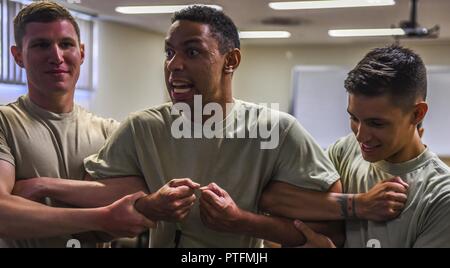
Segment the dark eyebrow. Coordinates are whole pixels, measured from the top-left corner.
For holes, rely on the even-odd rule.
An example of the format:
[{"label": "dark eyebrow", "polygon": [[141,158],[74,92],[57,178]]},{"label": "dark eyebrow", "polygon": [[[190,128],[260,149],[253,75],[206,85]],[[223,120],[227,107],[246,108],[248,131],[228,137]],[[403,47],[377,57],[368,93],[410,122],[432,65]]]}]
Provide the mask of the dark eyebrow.
[{"label": "dark eyebrow", "polygon": [[189,39],[183,42],[183,45],[198,44],[204,43],[203,42],[203,40],[199,38],[195,37],[190,39]]},{"label": "dark eyebrow", "polygon": [[[30,42],[30,44],[32,44],[44,42],[51,42],[53,41],[46,38],[35,38],[37,39],[32,39]],[[70,37],[63,37],[61,41],[65,42],[69,41],[72,42],[76,42],[76,40]]]},{"label": "dark eyebrow", "polygon": [[68,41],[75,42],[77,41],[73,38],[69,37],[66,37],[61,40],[63,41]]},{"label": "dark eyebrow", "polygon": [[47,42],[49,42],[49,40],[45,38],[35,38],[37,39],[33,39],[29,42],[32,43]]}]

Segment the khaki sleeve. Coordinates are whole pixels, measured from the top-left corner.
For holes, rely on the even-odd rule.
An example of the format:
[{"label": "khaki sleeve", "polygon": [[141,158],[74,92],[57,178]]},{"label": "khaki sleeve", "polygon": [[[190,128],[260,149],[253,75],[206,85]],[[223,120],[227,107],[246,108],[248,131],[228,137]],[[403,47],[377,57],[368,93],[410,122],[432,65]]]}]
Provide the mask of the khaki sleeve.
[{"label": "khaki sleeve", "polygon": [[3,160],[8,162],[12,164],[13,165],[15,165],[15,159],[12,153],[9,144],[8,146],[5,130],[5,128],[3,123],[0,119],[0,160]]},{"label": "khaki sleeve", "polygon": [[97,154],[87,157],[84,161],[85,170],[91,177],[95,179],[130,176],[142,176],[140,167],[136,151],[135,135],[133,125],[132,119],[128,118],[108,139],[104,145]]},{"label": "khaki sleeve", "polygon": [[117,121],[113,119],[109,119],[107,123],[108,123],[107,126],[107,137],[110,137],[120,126],[120,122]]},{"label": "khaki sleeve", "polygon": [[[439,194],[432,194],[432,197],[428,203],[428,207],[424,212],[424,220],[418,233],[419,233],[413,247],[418,248],[450,248],[450,186],[448,185],[440,190]],[[446,176],[445,180],[450,180],[450,176]]]},{"label": "khaki sleeve", "polygon": [[293,121],[287,130],[286,136],[282,141],[276,166],[274,175],[272,179],[284,182],[303,188],[320,191],[327,191],[339,178],[338,174],[323,150],[315,141],[311,136],[297,121]]},{"label": "khaki sleeve", "polygon": [[344,152],[345,146],[344,144],[346,139],[348,139],[348,137],[343,137],[345,138],[341,138],[334,143],[335,144],[330,145],[326,151],[326,153],[328,157],[337,171],[340,172],[341,170],[341,166]]}]

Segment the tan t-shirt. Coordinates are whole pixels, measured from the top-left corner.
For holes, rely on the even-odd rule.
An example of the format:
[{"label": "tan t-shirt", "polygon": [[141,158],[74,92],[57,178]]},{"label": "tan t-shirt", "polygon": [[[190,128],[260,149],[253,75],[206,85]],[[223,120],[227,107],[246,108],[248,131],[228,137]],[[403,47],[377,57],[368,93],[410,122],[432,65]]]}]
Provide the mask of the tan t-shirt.
[{"label": "tan t-shirt", "polygon": [[[310,189],[326,191],[339,177],[323,151],[292,116],[276,111],[271,111],[279,115],[278,144],[274,149],[261,149],[262,138],[230,138],[176,138],[172,136],[171,127],[175,120],[188,120],[182,115],[171,115],[172,104],[169,103],[131,115],[112,136],[99,153],[86,159],[85,168],[93,178],[103,178],[132,175],[144,177],[151,192],[155,192],[173,178],[191,178],[202,185],[214,182],[227,191],[239,207],[248,211],[257,212],[258,201],[264,188],[270,180],[279,180]],[[205,227],[201,221],[197,202],[186,220],[176,225],[168,222],[161,222],[156,229],[151,231],[150,247],[174,247],[175,232],[178,228],[182,233],[179,243],[179,247],[254,247],[260,244],[259,240],[244,235],[216,232]],[[235,99],[234,107],[225,120],[224,125],[240,125],[236,122],[245,117],[245,127],[251,131],[256,127],[268,124],[267,108]],[[228,137],[237,137],[244,125],[230,130],[224,127]]]},{"label": "tan t-shirt", "polygon": [[352,134],[339,140],[329,148],[328,153],[337,170],[340,174],[344,193],[363,193],[369,190],[378,182],[398,175],[409,184],[408,199],[405,208],[397,219],[385,222],[361,221],[346,221],[346,247],[450,247],[450,169],[433,153],[427,149],[417,157],[407,162],[395,164],[384,161],[373,163],[363,160],[356,137]]},{"label": "tan t-shirt", "polygon": [[[16,179],[18,180],[36,177],[49,177],[71,179],[83,179],[85,172],[83,166],[83,159],[87,156],[97,152],[105,142],[106,138],[118,127],[119,123],[113,120],[109,120],[98,117],[75,105],[72,112],[63,114],[56,114],[43,109],[32,103],[27,95],[19,98],[16,102],[0,107],[0,159],[15,165]],[[70,236],[65,237],[56,237],[40,239],[33,239],[16,241],[8,240],[3,240],[3,246],[14,247],[65,247]],[[52,204],[56,206],[64,206],[61,204]]]}]

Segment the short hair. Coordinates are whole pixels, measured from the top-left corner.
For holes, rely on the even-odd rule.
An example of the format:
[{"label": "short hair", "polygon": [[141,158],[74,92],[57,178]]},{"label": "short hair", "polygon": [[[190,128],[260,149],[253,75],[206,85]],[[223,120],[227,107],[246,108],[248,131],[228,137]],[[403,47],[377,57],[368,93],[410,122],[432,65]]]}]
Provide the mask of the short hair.
[{"label": "short hair", "polygon": [[60,20],[66,20],[70,22],[75,29],[79,43],[80,41],[80,32],[79,27],[77,23],[74,18],[67,9],[60,5],[56,3],[48,1],[38,1],[30,4],[21,9],[17,15],[14,19],[14,35],[16,44],[18,47],[22,47],[22,41],[24,36],[26,32],[26,24],[34,22],[40,22],[45,23],[52,22]]},{"label": "short hair", "polygon": [[426,101],[427,91],[427,81],[426,68],[420,56],[411,50],[397,45],[393,45],[374,49],[367,54],[348,75],[345,81],[345,87],[348,93],[358,95],[373,96],[390,95],[395,103],[402,105],[404,107],[411,107],[419,97]]},{"label": "short hair", "polygon": [[220,53],[224,54],[231,50],[235,48],[240,48],[240,43],[238,31],[236,26],[229,16],[224,14],[223,12],[210,7],[198,5],[194,5],[183,9],[175,13],[172,18],[172,23],[181,20],[185,20],[209,25],[209,26],[214,38],[218,41]]}]

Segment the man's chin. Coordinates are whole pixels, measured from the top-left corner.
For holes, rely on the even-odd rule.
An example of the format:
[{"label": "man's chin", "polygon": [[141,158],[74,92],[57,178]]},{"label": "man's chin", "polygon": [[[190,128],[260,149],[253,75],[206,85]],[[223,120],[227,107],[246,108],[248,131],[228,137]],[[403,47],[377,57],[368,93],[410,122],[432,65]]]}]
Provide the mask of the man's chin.
[{"label": "man's chin", "polygon": [[378,156],[374,155],[370,155],[363,152],[362,151],[362,156],[365,161],[373,163],[375,162],[379,162],[379,161],[383,160],[383,157]]},{"label": "man's chin", "polygon": [[192,107],[194,102],[193,100],[189,99],[174,99],[172,98],[171,100],[173,104],[186,104]]},{"label": "man's chin", "polygon": [[67,92],[75,89],[75,87],[66,83],[53,83],[49,85],[45,88],[48,88],[55,92]]}]

